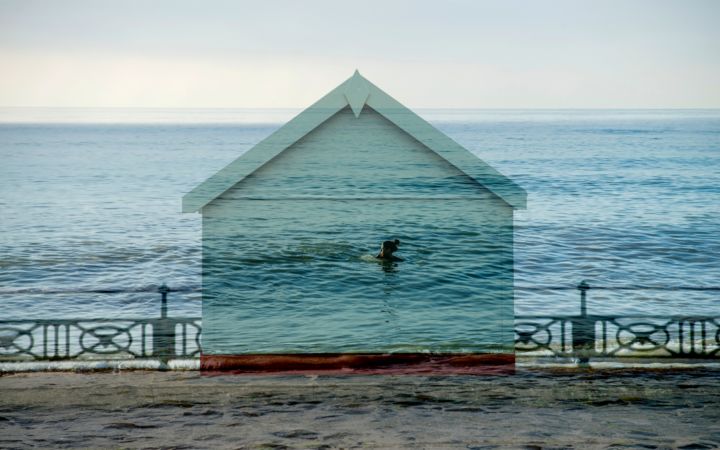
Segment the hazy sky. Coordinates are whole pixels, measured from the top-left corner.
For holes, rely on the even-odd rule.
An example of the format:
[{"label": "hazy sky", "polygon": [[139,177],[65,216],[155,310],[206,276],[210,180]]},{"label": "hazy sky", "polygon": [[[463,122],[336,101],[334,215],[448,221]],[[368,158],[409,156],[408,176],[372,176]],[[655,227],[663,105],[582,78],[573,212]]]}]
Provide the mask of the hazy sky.
[{"label": "hazy sky", "polygon": [[438,0],[431,1],[373,0],[142,1],[124,0],[0,0],[0,106],[225,107],[306,107],[357,70],[409,107],[525,108],[586,107],[720,107],[720,0],[606,0],[602,1]]}]

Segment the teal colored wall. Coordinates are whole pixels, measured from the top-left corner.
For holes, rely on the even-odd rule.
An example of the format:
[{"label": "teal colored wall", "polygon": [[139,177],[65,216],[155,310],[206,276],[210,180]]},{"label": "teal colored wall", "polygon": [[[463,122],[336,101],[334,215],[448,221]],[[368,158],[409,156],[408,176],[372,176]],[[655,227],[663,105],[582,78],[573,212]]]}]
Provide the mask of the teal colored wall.
[{"label": "teal colored wall", "polygon": [[[512,208],[454,167],[366,106],[357,119],[347,107],[203,209],[203,351],[208,354],[364,352],[513,352]],[[374,258],[383,239],[401,239],[399,255],[403,262],[384,263]]]}]

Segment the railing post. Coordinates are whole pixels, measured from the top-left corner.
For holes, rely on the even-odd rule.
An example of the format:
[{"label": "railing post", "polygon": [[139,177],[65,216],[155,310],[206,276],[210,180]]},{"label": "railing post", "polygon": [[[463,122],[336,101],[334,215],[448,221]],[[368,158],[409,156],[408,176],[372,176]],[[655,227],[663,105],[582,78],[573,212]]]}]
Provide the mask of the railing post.
[{"label": "railing post", "polygon": [[167,295],[172,290],[163,283],[157,290],[161,295],[161,305],[160,318],[154,321],[153,328],[153,356],[158,357],[165,362],[175,355],[175,322],[167,317]]},{"label": "railing post", "polygon": [[580,312],[581,316],[586,317],[587,315],[587,291],[591,287],[583,280],[578,286],[578,290],[580,290],[581,296],[580,308]]},{"label": "railing post", "polygon": [[164,283],[158,288],[158,292],[162,293],[161,294],[161,318],[167,318],[167,295],[170,290]]},{"label": "railing post", "polygon": [[595,321],[588,317],[587,310],[587,292],[590,288],[589,284],[583,280],[577,287],[580,292],[580,315],[572,320],[573,351],[578,358],[578,365],[586,368],[589,364],[589,358],[594,354],[595,348]]}]

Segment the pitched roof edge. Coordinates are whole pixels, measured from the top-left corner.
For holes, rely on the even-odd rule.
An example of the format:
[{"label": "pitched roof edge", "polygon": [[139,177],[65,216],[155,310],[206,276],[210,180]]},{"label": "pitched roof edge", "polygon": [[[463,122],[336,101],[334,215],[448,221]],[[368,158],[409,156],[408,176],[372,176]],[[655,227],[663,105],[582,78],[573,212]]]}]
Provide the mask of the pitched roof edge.
[{"label": "pitched roof edge", "polygon": [[301,112],[288,122],[199,185],[182,197],[182,212],[196,212],[222,194],[257,169],[269,161],[339,111],[349,104],[344,94],[345,86],[352,78],[342,83],[319,100]]},{"label": "pitched roof edge", "polygon": [[512,207],[518,209],[525,209],[527,204],[527,195],[526,191],[471,152],[399,102],[371,82],[366,80],[371,89],[367,104],[381,115],[463,172],[498,196]]},{"label": "pitched roof edge", "polygon": [[196,212],[273,158],[342,109],[350,104],[356,117],[361,113],[362,107],[366,104],[404,131],[479,183],[514,208],[519,209],[526,208],[526,192],[516,184],[396,100],[356,72],[352,76],[263,140],[244,153],[185,195],[182,200],[182,212]]}]

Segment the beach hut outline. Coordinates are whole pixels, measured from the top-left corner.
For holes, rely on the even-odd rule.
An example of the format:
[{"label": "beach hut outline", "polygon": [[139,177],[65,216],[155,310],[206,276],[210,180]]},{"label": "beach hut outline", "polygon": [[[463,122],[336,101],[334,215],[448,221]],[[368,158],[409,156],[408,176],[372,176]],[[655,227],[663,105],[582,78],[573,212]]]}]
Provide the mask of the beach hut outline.
[{"label": "beach hut outline", "polygon": [[[351,201],[356,200],[401,201],[430,199],[451,202],[458,200],[471,201],[482,191],[495,205],[496,210],[502,210],[501,226],[513,226],[513,210],[526,208],[527,193],[519,186],[407,108],[355,71],[352,76],[263,140],[185,195],[182,201],[182,212],[201,212],[203,216],[203,253],[213,253],[206,248],[207,235],[213,234],[209,226],[218,220],[214,210],[220,210],[222,216],[238,208],[242,200],[270,201],[335,200]],[[337,117],[343,120],[359,119],[363,114],[373,115],[374,119],[383,121],[382,127],[393,127],[391,135],[399,131],[408,140],[405,144],[428,150],[439,158],[431,163],[437,165],[441,161],[467,179],[477,188],[471,195],[460,195],[451,187],[436,194],[426,192],[416,196],[406,194],[392,188],[369,188],[358,193],[350,189],[341,190],[340,195],[332,195],[302,186],[298,189],[290,188],[279,193],[262,191],[263,170],[282,165],[277,163],[283,155],[293,152],[309,136],[330,132],[322,130]],[[382,367],[386,358],[389,365],[398,363],[414,365],[427,362],[428,355],[381,355],[365,352],[348,357],[344,352],[330,353],[312,351],[308,354],[297,354],[293,351],[277,354],[256,354],[252,351],[225,351],[218,354],[208,353],[205,339],[212,331],[211,323],[206,324],[205,300],[203,300],[203,353],[200,365],[205,369],[227,368],[245,370],[326,369],[345,369],[349,367]],[[501,368],[514,361],[514,356],[498,360],[496,355],[459,356],[461,365],[493,366],[497,363]],[[503,293],[508,296],[509,309],[505,310],[504,326],[508,333],[504,339],[507,348],[511,344],[512,298],[512,275],[509,275],[510,285]],[[203,254],[203,296],[213,283],[205,281],[205,273],[207,256]],[[503,270],[512,273],[512,248],[509,252],[510,264]],[[512,231],[500,238],[512,244]],[[243,220],[245,212],[232,212],[238,220]],[[443,366],[456,367],[454,362]],[[259,184],[261,189],[253,188]],[[221,219],[228,223],[227,217]]]}]

